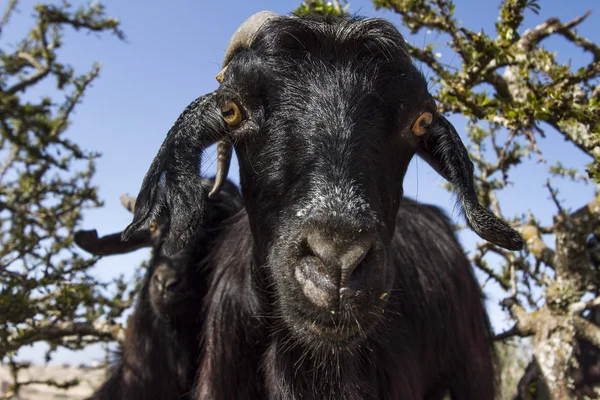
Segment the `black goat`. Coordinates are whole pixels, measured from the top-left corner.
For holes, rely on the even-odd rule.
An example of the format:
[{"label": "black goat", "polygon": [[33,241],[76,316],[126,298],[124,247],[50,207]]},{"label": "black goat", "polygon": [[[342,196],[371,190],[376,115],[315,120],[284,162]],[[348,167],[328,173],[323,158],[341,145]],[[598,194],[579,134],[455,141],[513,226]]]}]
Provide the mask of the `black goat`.
[{"label": "black goat", "polygon": [[[397,232],[390,245],[390,260],[397,272],[389,291],[378,293],[370,311],[379,324],[373,328],[364,318],[350,320],[350,311],[336,309],[335,314],[319,319],[315,312],[313,325],[308,327],[302,322],[287,322],[290,317],[277,308],[279,302],[297,302],[298,293],[268,293],[260,271],[265,268],[253,262],[253,243],[248,217],[244,211],[224,229],[203,263],[214,268],[210,291],[205,298],[204,350],[198,378],[198,399],[439,399],[449,390],[453,399],[493,399],[494,391],[490,328],[481,301],[479,287],[472,274],[471,267],[454,235],[450,222],[440,209],[403,198],[397,218]],[[348,319],[335,319],[339,313],[346,313]]]},{"label": "black goat", "polygon": [[[136,240],[128,250],[124,244],[115,244],[115,235],[109,235],[94,241],[85,241],[86,247],[95,249],[95,254],[118,254],[149,245],[153,246],[153,255],[132,316],[128,320],[125,342],[109,378],[93,395],[93,400],[138,399],[153,400],[182,399],[193,391],[193,384],[199,360],[202,316],[197,310],[201,307],[203,297],[208,290],[209,274],[196,266],[195,260],[203,258],[222,223],[241,207],[241,197],[237,188],[231,182],[227,182],[218,197],[208,202],[205,216],[189,244],[175,254],[168,256],[161,250],[169,220],[165,215],[159,216],[158,221],[143,234],[149,241]],[[212,187],[214,180],[207,180],[204,184]]]},{"label": "black goat", "polygon": [[218,75],[220,89],[193,102],[168,134],[143,183],[136,202],[133,223],[123,232],[125,240],[166,209],[172,218],[165,244],[171,254],[186,244],[205,209],[197,155],[216,140],[221,140],[217,180],[210,195],[218,193],[229,164],[232,144],[239,158],[241,186],[245,208],[231,224],[226,224],[201,265],[212,274],[209,292],[204,298],[201,360],[198,378],[198,399],[439,399],[449,390],[453,399],[493,399],[494,389],[490,329],[476,280],[446,217],[438,210],[403,199],[403,178],[412,157],[417,153],[453,184],[469,226],[483,238],[513,251],[523,246],[522,237],[478,203],[473,184],[473,166],[456,130],[437,110],[424,78],[412,63],[402,36],[391,23],[378,19],[279,16],[266,12],[255,15],[236,32],[226,53],[224,70]]}]

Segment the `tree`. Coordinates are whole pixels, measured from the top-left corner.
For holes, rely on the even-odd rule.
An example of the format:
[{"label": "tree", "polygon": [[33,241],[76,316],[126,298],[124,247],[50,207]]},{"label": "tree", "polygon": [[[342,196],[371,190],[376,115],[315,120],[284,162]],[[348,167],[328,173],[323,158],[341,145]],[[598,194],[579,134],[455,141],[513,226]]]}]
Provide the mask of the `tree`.
[{"label": "tree", "polygon": [[[57,348],[80,349],[92,343],[118,340],[122,335],[121,326],[114,321],[131,304],[131,294],[123,281],[99,282],[89,271],[98,258],[82,258],[73,247],[73,233],[82,216],[82,209],[102,206],[92,182],[96,154],[82,150],[66,136],[72,114],[86,92],[99,75],[100,65],[95,63],[88,73],[79,74],[69,65],[59,62],[58,51],[62,46],[64,28],[101,33],[110,32],[121,40],[125,39],[118,20],[105,15],[104,7],[96,2],[74,9],[66,1],[60,5],[38,4],[34,10],[35,21],[27,36],[11,49],[0,49],[0,361],[10,363],[14,380],[8,396],[17,393],[20,387],[32,383],[18,380],[18,370],[23,367],[14,360],[21,347],[44,341],[50,346],[46,356],[48,360]],[[18,0],[11,0],[0,19],[0,36],[5,29],[18,5]],[[54,82],[57,92],[39,98],[31,93],[46,81]],[[78,381],[46,383],[66,388]]]},{"label": "tree", "polygon": [[339,0],[334,0],[331,2],[320,0],[304,0],[297,8],[294,12],[299,15],[304,15],[313,13],[327,15],[347,15],[349,6],[348,1],[342,0],[342,5]]},{"label": "tree", "polygon": [[[449,38],[448,45],[457,55],[460,67],[449,69],[437,59],[433,45],[419,47],[408,45],[412,55],[432,72],[431,79],[438,88],[435,94],[440,112],[459,114],[467,118],[470,155],[474,162],[479,199],[498,216],[512,223],[528,242],[522,252],[508,252],[484,241],[470,252],[472,263],[507,293],[503,304],[515,323],[514,328],[499,338],[514,336],[531,337],[534,356],[541,375],[539,388],[551,399],[573,398],[574,385],[569,379],[574,368],[579,339],[585,339],[600,348],[600,329],[583,318],[584,312],[600,303],[600,298],[584,302],[584,296],[596,291],[599,283],[597,270],[591,267],[586,247],[588,234],[600,231],[600,197],[586,199],[576,211],[565,210],[552,182],[558,177],[567,177],[582,183],[592,179],[600,182],[600,47],[577,33],[576,28],[589,16],[589,12],[567,22],[552,18],[522,33],[526,9],[538,13],[540,8],[537,0],[502,0],[495,35],[474,31],[462,26],[454,16],[455,4],[450,0],[373,0],[375,8],[394,11],[412,34],[427,29]],[[542,160],[544,156],[535,139],[546,135],[560,135],[587,156],[590,162],[585,176],[560,164],[549,166],[546,185],[556,208],[552,223],[543,225],[532,210],[523,210],[521,215],[511,216],[503,214],[498,194],[510,186],[509,178],[526,157],[535,154]],[[559,64],[554,54],[543,46],[543,41],[554,34],[593,56],[590,63],[575,71],[569,64]],[[541,293],[541,299],[535,299],[535,293]]]}]

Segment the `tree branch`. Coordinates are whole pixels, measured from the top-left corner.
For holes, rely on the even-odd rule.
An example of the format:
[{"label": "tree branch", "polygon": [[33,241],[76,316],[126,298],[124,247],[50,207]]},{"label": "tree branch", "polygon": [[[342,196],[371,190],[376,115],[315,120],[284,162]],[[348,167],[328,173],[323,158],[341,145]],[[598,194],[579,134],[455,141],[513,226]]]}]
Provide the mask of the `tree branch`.
[{"label": "tree branch", "polygon": [[526,53],[531,51],[544,39],[559,31],[564,32],[578,25],[586,19],[591,14],[590,10],[583,15],[565,23],[561,23],[558,18],[551,18],[531,29],[526,30],[516,45]]},{"label": "tree branch", "polygon": [[582,302],[574,303],[569,306],[569,312],[573,314],[581,314],[583,311],[592,309],[598,306],[600,306],[600,297],[597,297],[592,300],[587,302]]},{"label": "tree branch", "polygon": [[56,137],[66,126],[70,116],[75,107],[79,102],[88,86],[90,85],[92,81],[98,77],[99,73],[99,66],[94,66],[93,70],[88,74],[82,77],[80,81],[75,82],[76,90],[75,88],[75,93],[66,100],[66,106],[61,107],[60,114],[57,118],[58,123],[54,125],[52,130],[50,133],[50,137]]},{"label": "tree branch", "polygon": [[513,327],[506,331],[496,335],[493,337],[493,341],[502,341],[509,338],[516,336],[520,336],[521,337],[523,336],[520,332],[516,325],[513,326]]},{"label": "tree branch", "polygon": [[577,338],[587,340],[595,346],[600,348],[600,327],[579,316],[574,316],[573,322]]},{"label": "tree branch", "polygon": [[54,322],[46,320],[40,320],[42,321],[30,322],[27,327],[20,329],[9,336],[5,343],[0,343],[0,359],[4,358],[8,352],[15,351],[24,346],[32,344],[41,341],[55,341],[70,336],[95,336],[102,340],[123,342],[124,336],[124,330],[120,324],[113,325],[97,321],[92,323],[88,322],[78,322],[66,321]]},{"label": "tree branch", "polygon": [[[557,262],[555,268],[557,275],[567,275],[574,272],[585,272],[578,269],[589,265],[589,260],[586,245],[587,236],[591,233],[600,233],[600,195],[592,201],[569,215],[557,215],[554,220],[555,226],[556,247],[558,250],[556,258]],[[584,285],[585,281],[580,283]]]},{"label": "tree branch", "polygon": [[132,197],[126,194],[122,194],[120,197],[121,204],[129,211],[132,213],[134,212],[136,199],[135,197]]},{"label": "tree branch", "polygon": [[135,251],[142,248],[151,246],[151,234],[149,230],[141,230],[134,233],[128,241],[122,241],[121,236],[122,232],[106,235],[99,238],[95,229],[93,230],[81,230],[74,233],[74,240],[77,245],[84,250],[92,254],[100,256],[123,254]]},{"label": "tree branch", "polygon": [[18,0],[9,0],[8,4],[4,12],[0,21],[0,35],[2,32],[3,27],[8,23],[8,22],[12,13],[15,9],[18,2]]},{"label": "tree branch", "polygon": [[511,316],[515,319],[516,323],[511,330],[515,331],[514,335],[518,335],[523,337],[528,336],[534,335],[536,331],[535,328],[535,317],[533,317],[525,311],[525,310],[518,302],[514,297],[510,297],[501,301],[500,305],[503,307],[508,309]]},{"label": "tree branch", "polygon": [[541,261],[549,267],[554,268],[556,255],[555,251],[549,248],[544,242],[541,237],[540,229],[534,224],[530,223],[517,229],[525,240],[527,249],[537,259]]}]

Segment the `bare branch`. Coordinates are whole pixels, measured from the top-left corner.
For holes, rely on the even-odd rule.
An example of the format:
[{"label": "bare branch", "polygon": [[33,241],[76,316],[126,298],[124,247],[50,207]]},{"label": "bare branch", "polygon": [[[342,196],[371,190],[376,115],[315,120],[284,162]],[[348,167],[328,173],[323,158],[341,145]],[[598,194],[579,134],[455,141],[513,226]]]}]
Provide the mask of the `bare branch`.
[{"label": "bare branch", "polygon": [[501,301],[501,306],[508,309],[510,314],[516,322],[512,329],[516,331],[519,336],[529,336],[535,334],[535,320],[536,318],[527,313],[514,297],[510,297]]},{"label": "bare branch", "polygon": [[575,330],[576,335],[579,339],[583,339],[588,341],[600,349],[600,327],[594,324],[579,316],[575,316],[573,322]]},{"label": "bare branch", "polygon": [[499,275],[491,268],[487,264],[483,259],[487,252],[495,250],[494,245],[488,242],[485,242],[478,245],[476,251],[479,253],[470,257],[470,261],[478,268],[482,271],[487,274],[489,278],[495,281],[505,290],[510,290],[510,282],[506,278]]},{"label": "bare branch", "polygon": [[74,233],[74,240],[77,245],[84,250],[92,254],[100,256],[123,254],[135,251],[142,248],[151,246],[151,235],[149,230],[143,230],[135,232],[128,241],[122,241],[121,236],[122,232],[106,235],[99,238],[96,230],[81,230]]},{"label": "bare branch", "polygon": [[552,187],[548,178],[545,186],[546,186],[557,209],[559,214],[565,214],[565,211],[562,206],[557,196],[558,196],[558,190]]},{"label": "bare branch", "polygon": [[29,53],[23,52],[17,52],[16,57],[20,58],[26,61],[37,70],[41,72],[42,72],[49,67],[45,66],[44,66],[38,61]]},{"label": "bare branch", "polygon": [[563,24],[558,18],[550,18],[543,23],[536,26],[535,28],[526,30],[516,45],[525,52],[531,51],[544,39],[559,31],[569,30],[584,21],[591,13],[590,10],[583,15]]},{"label": "bare branch", "polygon": [[540,231],[538,227],[532,223],[525,225],[518,229],[522,236],[525,240],[528,251],[532,254],[539,260],[550,267],[554,267],[556,260],[556,256],[555,251],[549,248],[542,239]]},{"label": "bare branch", "polygon": [[133,213],[135,208],[135,204],[136,198],[130,196],[126,194],[122,194],[120,197],[121,204],[129,211]]},{"label": "bare branch", "polygon": [[[568,22],[565,26],[558,29],[557,32],[573,43],[582,48],[586,51],[591,53],[594,57],[594,61],[600,61],[600,47],[586,38],[580,36],[572,30],[570,28],[573,26],[568,26]],[[588,16],[592,13],[589,11],[583,16],[579,18],[583,18],[577,22],[577,24],[581,22]]]},{"label": "bare branch", "polygon": [[573,314],[579,314],[586,310],[592,309],[598,306],[600,306],[600,297],[597,297],[587,302],[582,302],[574,303],[569,306],[569,312]]},{"label": "bare branch", "polygon": [[506,331],[496,335],[493,337],[493,341],[502,341],[515,336],[522,336],[516,326],[515,324],[513,327]]}]

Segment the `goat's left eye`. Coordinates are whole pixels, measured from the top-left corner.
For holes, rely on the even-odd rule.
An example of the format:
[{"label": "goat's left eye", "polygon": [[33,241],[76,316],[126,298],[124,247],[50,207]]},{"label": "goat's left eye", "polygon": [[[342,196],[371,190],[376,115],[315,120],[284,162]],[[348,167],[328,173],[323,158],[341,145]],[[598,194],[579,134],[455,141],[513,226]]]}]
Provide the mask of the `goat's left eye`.
[{"label": "goat's left eye", "polygon": [[239,125],[242,121],[242,114],[237,104],[231,101],[227,101],[221,108],[221,111],[224,121],[230,126],[234,127]]},{"label": "goat's left eye", "polygon": [[433,118],[433,114],[430,112],[422,112],[413,125],[412,129],[413,133],[417,136],[421,136],[427,132],[427,128],[431,125]]}]

